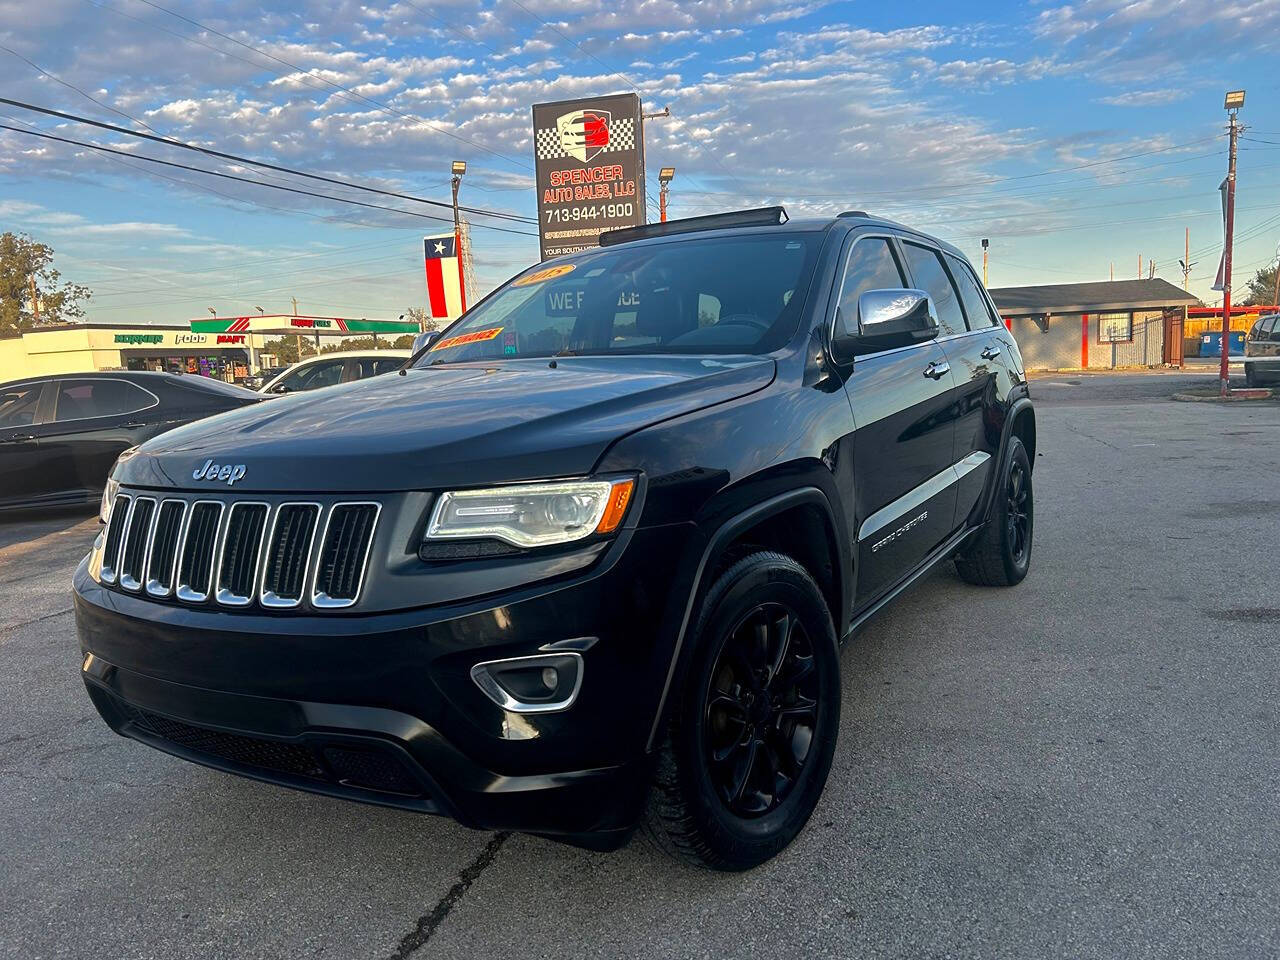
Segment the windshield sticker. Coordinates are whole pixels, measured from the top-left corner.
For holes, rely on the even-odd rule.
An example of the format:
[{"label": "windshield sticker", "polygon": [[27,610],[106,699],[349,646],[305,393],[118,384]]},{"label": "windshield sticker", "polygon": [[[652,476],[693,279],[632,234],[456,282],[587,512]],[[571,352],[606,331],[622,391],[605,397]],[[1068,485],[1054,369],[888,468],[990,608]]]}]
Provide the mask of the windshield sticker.
[{"label": "windshield sticker", "polygon": [[433,345],[430,350],[434,351],[479,342],[491,340],[495,338],[503,331],[504,327],[497,327],[448,338]]},{"label": "windshield sticker", "polygon": [[576,264],[561,264],[540,270],[519,278],[513,282],[513,286],[528,286],[566,275],[575,269]]}]

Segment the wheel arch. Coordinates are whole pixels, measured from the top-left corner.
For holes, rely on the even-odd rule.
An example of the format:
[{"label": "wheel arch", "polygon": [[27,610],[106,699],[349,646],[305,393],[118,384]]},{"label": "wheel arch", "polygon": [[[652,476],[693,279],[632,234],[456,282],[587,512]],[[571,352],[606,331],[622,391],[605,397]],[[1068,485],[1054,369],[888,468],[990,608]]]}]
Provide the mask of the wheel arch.
[{"label": "wheel arch", "polygon": [[810,573],[822,592],[832,616],[837,637],[843,636],[848,621],[852,586],[850,550],[828,495],[817,486],[807,485],[775,494],[720,520],[706,538],[687,597],[646,748],[651,751],[656,744],[681,659],[688,654],[686,641],[698,601],[725,565],[741,555],[739,548],[756,547],[775,550],[792,557]]}]

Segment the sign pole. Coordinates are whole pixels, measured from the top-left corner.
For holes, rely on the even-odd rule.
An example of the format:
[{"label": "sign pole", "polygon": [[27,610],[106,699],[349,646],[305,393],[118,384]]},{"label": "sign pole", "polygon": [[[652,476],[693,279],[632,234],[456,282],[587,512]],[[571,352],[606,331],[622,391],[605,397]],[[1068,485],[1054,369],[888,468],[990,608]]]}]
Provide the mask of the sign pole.
[{"label": "sign pole", "polygon": [[[1237,142],[1239,126],[1237,121],[1238,105],[1230,110],[1230,125],[1229,169],[1227,179],[1227,199],[1223,280],[1223,310],[1220,373],[1220,395],[1225,398],[1230,394],[1229,369],[1230,322],[1231,310],[1231,277],[1237,158]],[[1228,93],[1228,105],[1232,102]]]}]

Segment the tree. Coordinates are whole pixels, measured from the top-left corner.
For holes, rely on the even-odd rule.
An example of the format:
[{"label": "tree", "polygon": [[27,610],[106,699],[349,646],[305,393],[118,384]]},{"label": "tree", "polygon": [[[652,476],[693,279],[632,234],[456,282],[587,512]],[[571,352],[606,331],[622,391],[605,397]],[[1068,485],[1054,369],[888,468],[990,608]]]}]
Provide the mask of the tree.
[{"label": "tree", "polygon": [[32,302],[33,282],[40,324],[56,324],[83,317],[84,311],[81,302],[91,298],[90,288],[62,280],[60,273],[52,267],[54,252],[52,248],[22,233],[6,232],[0,236],[0,333],[24,332],[31,329],[37,322]]},{"label": "tree", "polygon": [[1253,278],[1248,281],[1247,288],[1247,294],[1243,300],[1244,305],[1274,305],[1277,266],[1273,265],[1259,269]]},{"label": "tree", "polygon": [[420,331],[426,332],[435,331],[440,329],[439,321],[432,317],[425,308],[411,307],[406,312],[407,318],[418,324]]},{"label": "tree", "polygon": [[[270,354],[275,356],[277,364],[282,366],[296,363],[302,358],[316,355],[316,350],[309,337],[305,338],[295,335],[286,335],[275,339],[265,341],[261,352]],[[301,357],[299,353],[299,340],[302,346]]]}]

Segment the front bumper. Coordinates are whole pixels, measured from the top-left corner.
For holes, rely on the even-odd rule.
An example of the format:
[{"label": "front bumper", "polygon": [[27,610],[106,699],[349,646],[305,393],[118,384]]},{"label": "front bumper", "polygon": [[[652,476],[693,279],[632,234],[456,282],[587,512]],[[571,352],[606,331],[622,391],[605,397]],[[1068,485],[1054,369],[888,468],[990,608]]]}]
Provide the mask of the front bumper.
[{"label": "front bumper", "polygon": [[[679,583],[692,527],[675,524],[629,532],[630,541],[606,562],[577,578],[471,604],[374,615],[289,616],[174,607],[104,589],[82,563],[75,576],[75,605],[86,686],[97,709],[113,730],[167,752],[229,772],[333,796],[451,816],[467,826],[575,836],[625,834],[639,817],[650,769],[645,747],[665,680],[684,602]],[[563,712],[532,715],[508,712],[489,700],[470,679],[470,668],[477,662],[535,654],[544,644],[581,637],[599,638],[583,656],[584,680],[577,700]]]}]

